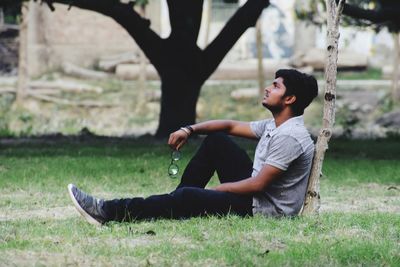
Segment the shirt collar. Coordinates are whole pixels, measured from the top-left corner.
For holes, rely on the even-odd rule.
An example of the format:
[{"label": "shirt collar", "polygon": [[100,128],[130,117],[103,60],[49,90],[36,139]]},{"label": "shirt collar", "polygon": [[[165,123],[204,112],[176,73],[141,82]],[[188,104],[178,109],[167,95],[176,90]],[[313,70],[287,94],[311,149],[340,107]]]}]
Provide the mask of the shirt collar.
[{"label": "shirt collar", "polygon": [[278,127],[276,127],[275,122],[275,120],[270,121],[272,122],[271,124],[273,127],[269,133],[267,134],[272,137],[274,135],[278,132],[285,128],[290,127],[296,125],[304,125],[304,120],[303,115],[298,116],[294,117],[293,117],[287,120]]}]

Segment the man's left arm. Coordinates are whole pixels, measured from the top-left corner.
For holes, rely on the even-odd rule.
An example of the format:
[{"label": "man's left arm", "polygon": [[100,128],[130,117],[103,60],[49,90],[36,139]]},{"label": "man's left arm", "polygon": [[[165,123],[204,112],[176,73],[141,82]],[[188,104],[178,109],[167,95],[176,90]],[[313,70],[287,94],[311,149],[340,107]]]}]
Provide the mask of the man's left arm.
[{"label": "man's left arm", "polygon": [[265,165],[255,177],[251,177],[237,182],[223,183],[214,188],[214,190],[226,192],[230,192],[238,194],[253,194],[259,192],[264,191],[267,186],[275,179],[279,179],[282,175],[284,171],[276,167],[269,165]]},{"label": "man's left arm", "polygon": [[264,191],[269,184],[275,179],[279,179],[284,173],[295,159],[299,157],[303,150],[299,142],[294,138],[288,135],[275,136],[271,141],[267,157],[265,164],[257,175],[237,182],[221,184],[215,188],[215,190],[235,193],[240,194],[255,194],[253,193]]}]

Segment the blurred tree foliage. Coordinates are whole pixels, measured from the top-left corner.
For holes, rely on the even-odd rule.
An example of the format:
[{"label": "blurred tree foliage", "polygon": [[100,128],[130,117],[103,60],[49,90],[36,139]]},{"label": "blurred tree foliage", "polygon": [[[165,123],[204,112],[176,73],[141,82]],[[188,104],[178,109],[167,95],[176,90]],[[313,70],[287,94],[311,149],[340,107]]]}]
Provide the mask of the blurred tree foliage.
[{"label": "blurred tree foliage", "polygon": [[[344,15],[342,19],[343,25],[347,26],[372,27],[376,32],[386,27],[391,32],[400,32],[400,0],[347,0],[343,12]],[[321,25],[325,24],[326,18],[326,4],[325,0],[300,0],[296,2],[295,11],[298,18],[312,23],[317,25]]]},{"label": "blurred tree foliage", "polygon": [[6,5],[0,5],[0,6],[3,10],[4,18],[4,22],[8,24],[16,24],[20,23],[18,21],[20,16],[21,10],[21,2],[19,1],[15,1],[17,2],[11,2]]}]

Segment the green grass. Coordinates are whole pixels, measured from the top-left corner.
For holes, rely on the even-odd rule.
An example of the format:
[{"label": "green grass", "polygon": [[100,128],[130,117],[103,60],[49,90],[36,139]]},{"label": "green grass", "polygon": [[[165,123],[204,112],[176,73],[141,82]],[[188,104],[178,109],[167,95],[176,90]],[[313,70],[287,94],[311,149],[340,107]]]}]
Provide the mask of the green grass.
[{"label": "green grass", "polygon": [[28,250],[35,255],[45,251],[49,257],[36,260],[47,260],[49,264],[61,255],[74,254],[71,258],[60,258],[65,263],[69,263],[73,260],[80,263],[85,258],[96,265],[111,262],[119,263],[128,262],[132,264],[165,266],[166,265],[187,265],[192,264],[198,266],[206,265],[263,266],[267,265],[306,266],[346,265],[357,266],[395,266],[399,264],[398,245],[400,236],[394,227],[400,227],[400,218],[384,214],[372,214],[354,215],[338,213],[334,214],[325,214],[318,217],[303,217],[295,219],[274,219],[257,216],[253,218],[242,218],[231,216],[222,219],[214,217],[193,219],[185,221],[173,221],[161,220],[154,222],[143,222],[132,224],[113,224],[98,230],[77,218],[60,221],[48,220],[27,220],[0,224],[1,231],[9,234],[3,236],[0,245],[0,251],[11,251],[21,253]]},{"label": "green grass", "polygon": [[[26,144],[1,146],[0,154],[0,265],[32,266],[75,265],[104,265],[212,266],[400,266],[400,260],[400,192],[400,172],[398,166],[400,147],[398,140],[353,141],[332,140],[326,158],[321,181],[322,213],[318,216],[278,219],[261,217],[241,218],[236,216],[197,218],[186,220],[163,220],[116,224],[112,224],[99,228],[89,225],[73,211],[65,188],[68,183],[73,182],[92,194],[106,198],[140,196],[171,191],[179,181],[168,177],[169,149],[164,141],[155,141],[151,139],[134,140],[112,140],[85,142],[72,141],[53,144]],[[183,159],[178,163],[182,170],[201,140],[192,140],[183,150]],[[254,142],[238,140],[251,156],[254,152]],[[52,216],[57,208],[62,214]]]},{"label": "green grass", "polygon": [[400,184],[400,170],[397,166],[400,159],[400,143],[397,138],[390,140],[331,140],[330,149],[327,153],[327,160],[324,165],[324,172],[330,181],[340,184],[351,184],[363,182],[364,183],[378,183],[387,184],[391,183]]}]

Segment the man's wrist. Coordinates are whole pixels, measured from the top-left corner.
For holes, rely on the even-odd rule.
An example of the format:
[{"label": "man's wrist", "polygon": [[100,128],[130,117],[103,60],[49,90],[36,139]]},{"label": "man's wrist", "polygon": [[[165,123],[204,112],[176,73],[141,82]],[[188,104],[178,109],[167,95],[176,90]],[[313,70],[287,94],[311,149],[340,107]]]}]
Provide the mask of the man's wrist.
[{"label": "man's wrist", "polygon": [[190,134],[194,133],[194,128],[190,125],[188,125],[183,128],[186,128],[190,133]]},{"label": "man's wrist", "polygon": [[182,127],[181,126],[180,130],[184,131],[189,137],[194,131],[193,127],[189,125],[186,126]]},{"label": "man's wrist", "polygon": [[224,183],[220,184],[214,188],[214,190],[224,192],[229,192],[229,189],[230,183]]},{"label": "man's wrist", "polygon": [[180,130],[184,131],[189,137],[191,134],[190,130],[185,127],[181,127]]}]

